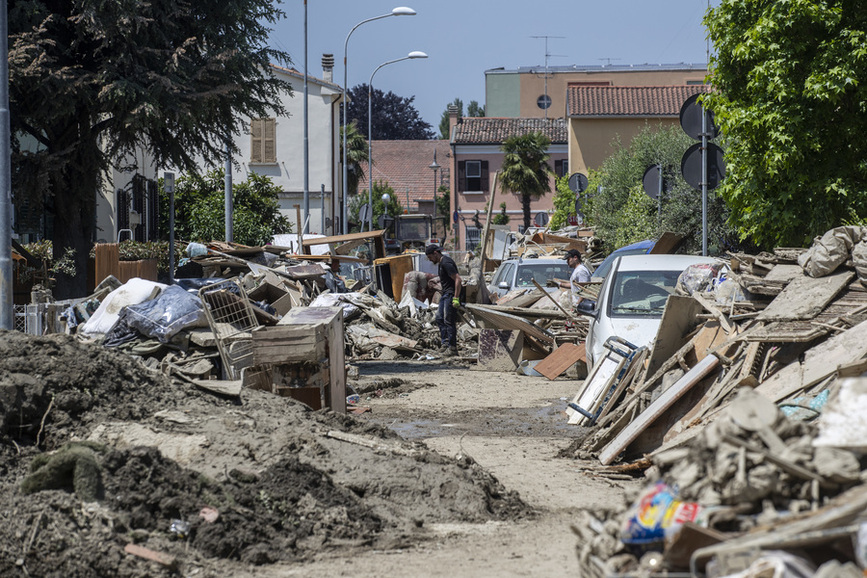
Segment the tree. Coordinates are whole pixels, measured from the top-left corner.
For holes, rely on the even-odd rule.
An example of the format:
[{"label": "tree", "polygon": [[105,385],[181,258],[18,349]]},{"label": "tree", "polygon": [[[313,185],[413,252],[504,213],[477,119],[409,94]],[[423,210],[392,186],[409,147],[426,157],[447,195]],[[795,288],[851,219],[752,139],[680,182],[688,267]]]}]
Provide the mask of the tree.
[{"label": "tree", "polygon": [[472,100],[468,105],[467,110],[467,117],[485,117],[485,108],[476,101]]},{"label": "tree", "polygon": [[[204,175],[190,174],[182,176],[175,183],[175,237],[184,241],[208,242],[217,239],[223,239],[225,223],[224,212],[224,169],[216,169]],[[274,234],[291,233],[291,223],[279,211],[277,198],[281,190],[266,176],[250,173],[246,181],[233,184],[233,240],[242,244],[257,246],[268,243]],[[163,237],[167,237],[169,208],[167,195],[161,195],[161,214],[160,232]]]},{"label": "tree", "polygon": [[[352,194],[356,194],[360,180],[364,175],[364,167],[367,163],[369,156],[368,141],[364,138],[358,129],[356,121],[353,121],[346,126],[347,154],[347,190]],[[341,134],[341,159],[342,157],[342,132]]]},{"label": "tree", "polygon": [[531,214],[531,200],[537,200],[550,190],[549,176],[553,173],[548,163],[549,155],[547,151],[551,140],[541,132],[533,132],[522,135],[514,135],[506,138],[500,148],[504,153],[504,158],[499,179],[502,192],[510,191],[521,196],[523,212],[523,222],[525,229],[530,226]]},{"label": "tree", "polygon": [[[450,122],[449,107],[453,105],[457,107],[457,113],[459,118],[464,116],[463,101],[459,98],[455,98],[453,102],[449,103],[441,116],[441,120],[439,125],[440,139],[450,139]],[[484,117],[485,113],[484,106],[480,105],[477,101],[473,100],[469,104],[467,108],[467,117]]]},{"label": "tree", "polygon": [[442,229],[444,233],[450,229],[451,217],[450,190],[448,186],[444,184],[439,186],[438,191],[438,195],[436,201],[436,206],[437,220],[441,222]]},{"label": "tree", "polygon": [[284,114],[277,94],[289,92],[291,85],[268,74],[270,62],[289,62],[287,54],[267,47],[268,27],[284,14],[269,0],[226,0],[219,2],[178,2],[170,0],[143,2],[104,2],[100,0],[11,1],[8,22],[9,31],[10,105],[16,199],[53,206],[55,257],[61,257],[67,248],[75,249],[76,275],[59,284],[57,296],[79,296],[86,293],[87,256],[95,234],[95,196],[108,169],[133,164],[143,148],[155,166],[172,166],[190,170],[197,155],[213,163],[224,157],[227,137],[244,129],[245,118]]},{"label": "tree", "polygon": [[[399,201],[395,192],[385,181],[374,182],[371,199],[373,207],[373,214],[372,218],[374,228],[378,227],[379,218],[384,215],[394,217],[403,214],[403,208]],[[367,222],[361,223],[359,217],[360,208],[368,202],[368,195],[365,193],[357,195],[350,200],[349,211],[350,224],[355,222],[356,226],[352,228],[353,232],[357,232],[362,229],[367,230],[368,225]],[[389,194],[389,201],[387,205],[382,198],[384,194]]]},{"label": "tree", "polygon": [[492,216],[492,224],[497,225],[505,225],[509,223],[510,219],[509,215],[507,213],[507,206],[506,202],[500,202],[500,212]]},{"label": "tree", "polygon": [[803,0],[748,2],[725,0],[708,12],[704,20],[716,50],[710,61],[710,75],[715,91],[704,98],[726,138],[727,174],[719,189],[732,210],[731,220],[742,238],[749,238],[763,246],[800,245],[838,225],[853,212],[867,215],[867,108],[867,12],[857,0]]},{"label": "tree", "polygon": [[575,208],[575,193],[568,187],[568,176],[564,176],[556,179],[555,186],[556,191],[552,201],[554,211],[548,224],[551,230],[557,230],[567,226],[569,217],[577,215]]},{"label": "tree", "polygon": [[[372,110],[373,114],[372,127],[373,140],[420,140],[431,139],[434,135],[430,124],[422,120],[419,113],[415,108],[413,104],[415,96],[408,98],[398,96],[392,92],[384,93],[374,87],[372,96],[373,102]],[[349,104],[347,108],[347,118],[350,122],[355,121],[364,133],[367,134],[368,124],[368,84],[360,84],[349,90]]]},{"label": "tree", "polygon": [[[646,125],[626,148],[619,140],[614,143],[615,151],[591,177],[588,189],[592,194],[584,211],[609,250],[640,240],[657,238],[665,230],[686,236],[685,250],[698,253],[702,246],[701,193],[686,183],[680,173],[680,163],[685,150],[694,142],[677,126],[663,127]],[[725,225],[728,214],[724,200],[710,190],[708,197],[708,238],[712,253],[735,248],[736,234]],[[664,189],[661,207],[657,201],[649,198],[643,191],[642,179],[646,168],[657,163],[662,165]]]}]

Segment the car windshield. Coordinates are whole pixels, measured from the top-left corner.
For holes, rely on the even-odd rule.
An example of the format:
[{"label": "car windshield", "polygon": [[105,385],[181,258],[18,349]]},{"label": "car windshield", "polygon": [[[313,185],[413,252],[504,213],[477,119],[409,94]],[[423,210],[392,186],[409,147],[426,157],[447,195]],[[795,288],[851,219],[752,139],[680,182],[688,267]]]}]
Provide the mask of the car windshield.
[{"label": "car windshield", "polygon": [[571,273],[571,269],[565,262],[553,264],[529,263],[520,264],[516,279],[516,287],[534,287],[533,279],[544,287],[548,280],[556,278],[563,279],[569,279]]},{"label": "car windshield", "polygon": [[613,281],[611,290],[610,311],[611,316],[640,316],[661,317],[668,296],[674,293],[677,280],[680,275],[680,271],[618,271]]}]

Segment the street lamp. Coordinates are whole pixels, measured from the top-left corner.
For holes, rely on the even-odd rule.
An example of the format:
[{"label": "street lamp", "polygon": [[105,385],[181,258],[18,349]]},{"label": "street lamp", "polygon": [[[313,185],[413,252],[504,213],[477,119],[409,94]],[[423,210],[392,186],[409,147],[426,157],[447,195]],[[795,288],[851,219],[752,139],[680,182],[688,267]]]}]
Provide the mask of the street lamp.
[{"label": "street lamp", "polygon": [[442,167],[437,163],[436,152],[436,148],[434,151],[434,160],[429,167],[434,173],[433,216],[433,233],[435,238],[439,239],[437,233],[437,171]]},{"label": "street lamp", "polygon": [[369,225],[369,231],[372,231],[373,218],[372,203],[372,189],[373,185],[372,162],[372,83],[376,72],[385,66],[409,59],[422,59],[428,57],[426,53],[419,51],[413,51],[404,57],[388,61],[381,64],[375,68],[370,77],[368,85],[368,204],[370,208]]},{"label": "street lamp", "polygon": [[348,180],[346,128],[347,124],[347,102],[348,80],[348,46],[349,38],[356,29],[363,24],[376,20],[392,16],[410,16],[418,14],[412,8],[406,7],[396,7],[389,13],[367,19],[360,22],[351,29],[345,40],[344,51],[343,118],[343,134],[342,138],[343,144],[342,166],[343,182],[342,227],[343,234],[348,234],[348,227],[347,218],[348,213],[347,186]]}]

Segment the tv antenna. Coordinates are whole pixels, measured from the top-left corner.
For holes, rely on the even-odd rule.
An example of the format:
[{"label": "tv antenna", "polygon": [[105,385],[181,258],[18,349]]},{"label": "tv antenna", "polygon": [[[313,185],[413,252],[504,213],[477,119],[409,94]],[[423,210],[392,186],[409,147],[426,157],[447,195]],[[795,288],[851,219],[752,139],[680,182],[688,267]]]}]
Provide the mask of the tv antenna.
[{"label": "tv antenna", "polygon": [[544,104],[543,108],[545,112],[545,117],[547,120],[548,114],[548,108],[550,108],[551,100],[548,94],[548,88],[547,84],[549,76],[548,71],[548,59],[551,57],[564,57],[567,55],[555,55],[550,53],[548,49],[548,39],[551,38],[563,39],[566,37],[556,36],[541,35],[537,36],[530,36],[535,39],[543,38],[545,41],[545,57],[544,92],[543,101],[540,102],[540,106]]},{"label": "tv antenna", "polygon": [[603,58],[598,58],[598,60],[604,61],[608,61],[605,63],[610,66],[612,60],[622,60],[619,58],[611,58],[605,57]]}]

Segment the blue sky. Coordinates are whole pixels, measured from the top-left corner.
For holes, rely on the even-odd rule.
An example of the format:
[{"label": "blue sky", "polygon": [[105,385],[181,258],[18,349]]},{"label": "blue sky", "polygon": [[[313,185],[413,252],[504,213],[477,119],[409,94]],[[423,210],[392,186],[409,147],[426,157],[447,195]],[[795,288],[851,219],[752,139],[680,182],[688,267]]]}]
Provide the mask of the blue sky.
[{"label": "blue sky", "polygon": [[[429,54],[425,60],[407,60],[383,67],[374,76],[373,87],[405,97],[415,96],[414,104],[424,120],[437,129],[442,112],[458,96],[466,105],[473,100],[485,103],[485,70],[496,68],[515,69],[522,66],[544,66],[547,42],[548,66],[698,63],[707,62],[706,32],[701,22],[709,0],[529,0],[400,0],[394,3],[377,0],[307,0],[307,65],[310,75],[322,77],[321,54],[332,53],[335,59],[334,81],[342,86],[344,43],[352,27],[366,19],[389,13],[397,6],[411,6],[418,14],[414,16],[392,16],[363,24],[352,33],[348,49],[348,86],[367,83],[378,65],[407,55],[412,50]],[[282,7],[288,17],[277,24],[271,36],[272,45],[290,53],[295,69],[304,70],[304,0],[284,0]]]}]

